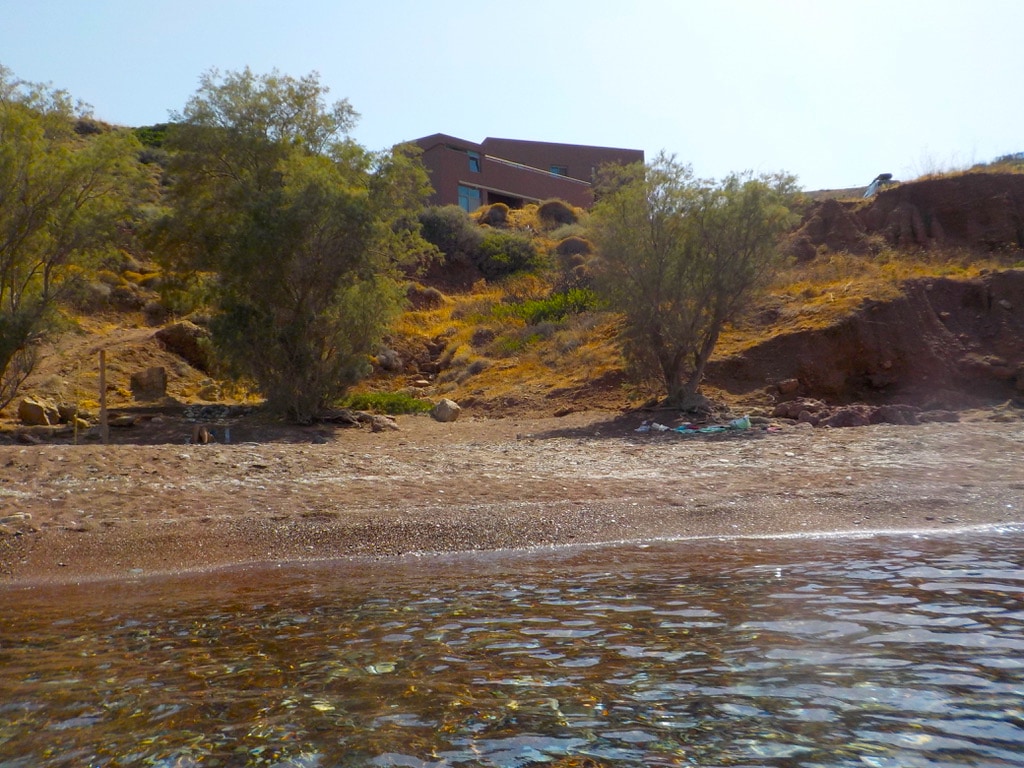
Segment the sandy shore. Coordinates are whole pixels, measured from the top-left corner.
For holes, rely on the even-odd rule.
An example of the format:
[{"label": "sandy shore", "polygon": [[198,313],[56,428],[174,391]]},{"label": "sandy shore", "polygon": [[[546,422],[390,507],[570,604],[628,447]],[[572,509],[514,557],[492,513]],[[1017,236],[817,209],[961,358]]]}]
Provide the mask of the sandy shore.
[{"label": "sandy shore", "polygon": [[341,428],[306,442],[244,441],[244,432],[230,445],[0,445],[0,584],[62,583],[204,569],[247,563],[360,556],[382,557],[420,551],[449,551],[668,538],[912,529],[924,530],[988,524],[1024,523],[1024,422],[977,420],[958,423],[820,430],[797,426],[702,437],[633,432],[640,419],[590,412],[557,419],[464,420],[444,425],[423,417],[401,417],[399,431],[379,432]]}]

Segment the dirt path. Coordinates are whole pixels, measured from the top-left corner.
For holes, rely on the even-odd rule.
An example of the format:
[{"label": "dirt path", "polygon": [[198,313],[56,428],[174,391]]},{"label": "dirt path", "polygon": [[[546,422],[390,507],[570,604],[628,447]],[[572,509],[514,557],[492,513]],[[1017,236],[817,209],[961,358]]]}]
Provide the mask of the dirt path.
[{"label": "dirt path", "polygon": [[425,417],[401,417],[400,431],[375,433],[356,429],[320,430],[279,442],[251,441],[220,445],[0,445],[0,584],[117,578],[245,563],[351,556],[387,556],[413,552],[503,548],[672,537],[753,535],[928,528],[1024,522],[1024,421],[987,421],[827,430],[793,427],[703,437],[634,433],[640,418],[589,413],[539,420],[468,420],[443,425]]}]

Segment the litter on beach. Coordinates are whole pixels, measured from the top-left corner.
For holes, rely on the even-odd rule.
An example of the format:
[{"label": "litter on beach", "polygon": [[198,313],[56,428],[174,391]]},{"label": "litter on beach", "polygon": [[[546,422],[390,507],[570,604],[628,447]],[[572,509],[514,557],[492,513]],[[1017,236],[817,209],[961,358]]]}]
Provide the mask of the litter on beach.
[{"label": "litter on beach", "polygon": [[689,423],[672,428],[659,423],[646,421],[638,427],[635,431],[639,433],[658,432],[666,432],[671,431],[676,433],[688,435],[703,434],[713,434],[725,432],[749,430],[752,425],[748,415],[730,421],[723,425],[710,425],[699,427]]}]

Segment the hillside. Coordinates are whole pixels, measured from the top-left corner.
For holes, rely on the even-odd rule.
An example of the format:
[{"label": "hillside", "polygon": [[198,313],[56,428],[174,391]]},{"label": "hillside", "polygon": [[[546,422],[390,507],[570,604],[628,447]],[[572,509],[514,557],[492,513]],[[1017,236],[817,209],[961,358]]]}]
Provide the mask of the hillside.
[{"label": "hillside", "polygon": [[[831,405],[906,404],[945,411],[1024,398],[1024,174],[967,174],[898,185],[870,199],[808,201],[799,227],[786,242],[793,260],[769,292],[722,339],[706,381],[706,391],[725,413],[755,410],[769,415],[785,401],[823,401]],[[579,233],[571,224],[542,225],[535,206],[491,221],[485,210],[478,215],[490,228],[531,233],[541,253],[551,253],[556,270],[489,282],[467,265],[435,266],[411,280],[409,309],[395,328],[363,389],[372,392],[403,392],[432,402],[445,396],[458,402],[470,417],[549,416],[594,409],[621,411],[648,403],[658,390],[628,380],[615,345],[616,318],[590,308],[536,321],[521,309],[585,278],[587,253],[558,253],[560,244]],[[149,429],[115,430],[114,441],[187,440],[187,419],[198,407],[259,405],[246,390],[216,379],[157,337],[157,332],[176,320],[160,309],[150,265],[129,262],[113,280],[112,298],[92,313],[73,313],[71,330],[41,351],[41,363],[22,392],[77,406],[94,423],[99,407],[99,351],[106,350],[107,406]],[[167,397],[150,400],[132,395],[131,375],[156,366],[167,372]],[[2,415],[8,439],[15,439],[17,399]],[[36,439],[71,439],[44,428],[34,429]],[[263,419],[263,430],[279,429],[274,421]],[[297,430],[298,439],[316,429]]]}]

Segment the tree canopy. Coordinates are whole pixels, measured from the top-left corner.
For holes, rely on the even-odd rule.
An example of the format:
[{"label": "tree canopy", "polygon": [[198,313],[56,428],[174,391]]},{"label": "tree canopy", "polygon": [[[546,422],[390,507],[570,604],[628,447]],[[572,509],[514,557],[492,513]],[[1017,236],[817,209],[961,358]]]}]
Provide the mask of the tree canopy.
[{"label": "tree canopy", "polygon": [[118,226],[127,220],[132,202],[145,176],[134,159],[140,145],[128,130],[106,130],[83,138],[74,131],[79,120],[89,114],[87,106],[74,103],[65,92],[15,79],[10,71],[0,65],[0,408],[11,401],[36,364],[37,341],[55,328],[57,299],[71,286],[77,267],[110,252],[119,240]]},{"label": "tree canopy", "polygon": [[599,256],[597,270],[598,286],[611,306],[622,312],[624,320],[622,335],[626,357],[642,372],[657,371],[666,389],[668,403],[686,408],[696,404],[704,372],[725,323],[735,318],[776,265],[776,241],[793,219],[786,204],[796,189],[794,177],[783,174],[767,175],[733,174],[718,182],[695,178],[691,168],[662,153],[648,166],[639,165],[606,169],[599,185],[598,196],[590,221]]},{"label": "tree canopy", "polygon": [[170,127],[166,145],[171,153],[171,215],[164,223],[162,235],[172,267],[213,272],[214,342],[233,371],[255,380],[271,407],[306,422],[370,370],[368,360],[400,305],[399,266],[427,245],[419,238],[416,216],[428,193],[427,175],[410,148],[398,147],[387,153],[371,154],[346,137],[357,116],[345,100],[328,105],[316,73],[297,79],[275,73],[259,76],[247,70],[222,75],[214,70],[203,76],[199,89]]}]

